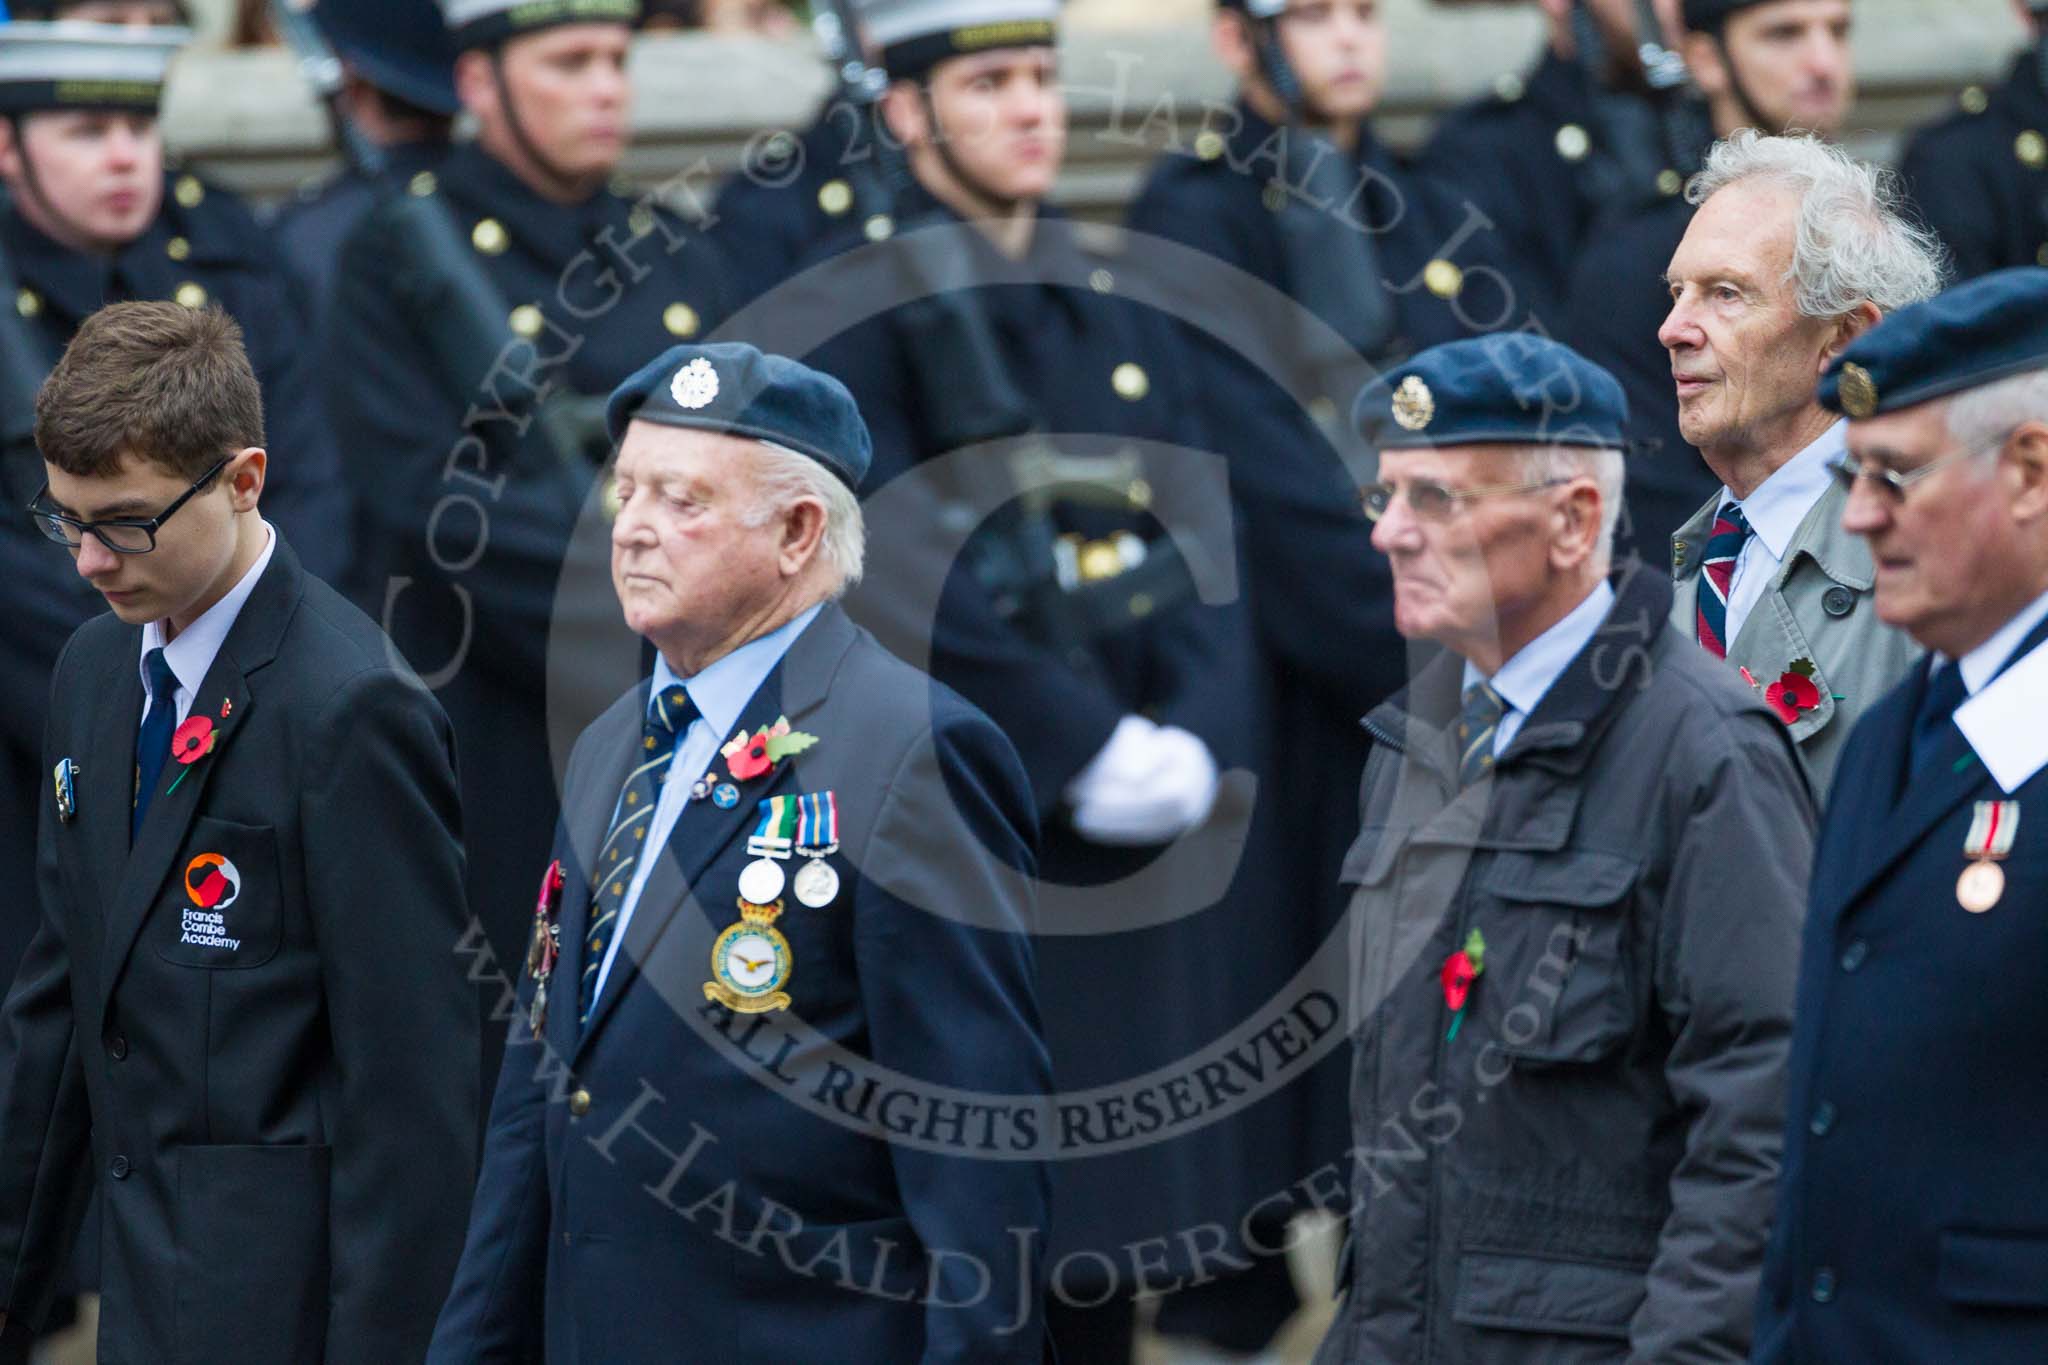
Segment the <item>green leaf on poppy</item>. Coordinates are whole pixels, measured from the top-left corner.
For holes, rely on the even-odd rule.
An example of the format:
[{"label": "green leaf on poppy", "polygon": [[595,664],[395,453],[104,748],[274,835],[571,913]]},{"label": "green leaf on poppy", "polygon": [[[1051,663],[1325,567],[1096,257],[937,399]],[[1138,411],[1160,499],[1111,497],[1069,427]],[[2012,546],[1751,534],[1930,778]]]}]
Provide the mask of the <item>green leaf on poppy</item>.
[{"label": "green leaf on poppy", "polygon": [[770,737],[767,742],[766,755],[772,762],[778,762],[786,757],[806,750],[818,743],[817,737],[806,732],[794,732]]},{"label": "green leaf on poppy", "polygon": [[1475,928],[1469,933],[1464,945],[1464,951],[1472,965],[1472,973],[1475,978],[1484,972],[1485,941],[1480,931]]},{"label": "green leaf on poppy", "polygon": [[1811,679],[1817,673],[1817,666],[1811,658],[1800,658],[1792,661],[1788,667],[1789,672]]}]

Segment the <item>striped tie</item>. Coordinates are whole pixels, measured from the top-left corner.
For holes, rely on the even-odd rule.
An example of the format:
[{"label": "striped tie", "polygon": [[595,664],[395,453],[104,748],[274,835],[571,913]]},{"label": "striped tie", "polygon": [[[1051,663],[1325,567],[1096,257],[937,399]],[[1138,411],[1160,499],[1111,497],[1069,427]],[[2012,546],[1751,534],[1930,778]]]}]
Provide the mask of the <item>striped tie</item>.
[{"label": "striped tie", "polygon": [[1697,636],[1699,643],[1715,657],[1725,659],[1728,651],[1727,628],[1727,605],[1737,561],[1745,543],[1754,533],[1738,503],[1728,503],[1719,512],[1706,545],[1697,596]]},{"label": "striped tie", "polygon": [[1471,785],[1490,773],[1494,764],[1494,742],[1498,726],[1506,711],[1505,700],[1487,683],[1482,680],[1465,690],[1458,733],[1460,749],[1459,779],[1461,789]]},{"label": "striped tie", "polygon": [[596,987],[609,943],[658,801],[658,795],[678,743],[697,713],[685,688],[675,684],[652,698],[644,724],[640,763],[627,775],[616,809],[615,819],[595,860],[601,876],[593,895],[580,982],[579,1021],[587,1022],[595,999]]}]

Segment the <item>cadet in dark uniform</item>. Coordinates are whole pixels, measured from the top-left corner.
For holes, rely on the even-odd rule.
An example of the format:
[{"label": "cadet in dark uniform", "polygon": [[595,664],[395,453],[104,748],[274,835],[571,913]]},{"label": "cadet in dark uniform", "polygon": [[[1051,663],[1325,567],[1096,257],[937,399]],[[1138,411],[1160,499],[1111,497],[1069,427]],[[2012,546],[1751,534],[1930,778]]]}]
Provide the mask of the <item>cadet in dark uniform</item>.
[{"label": "cadet in dark uniform", "polygon": [[[1055,0],[887,0],[862,10],[890,82],[882,109],[907,152],[909,189],[891,205],[896,235],[877,248],[853,222],[820,255],[848,250],[760,325],[781,329],[808,311],[842,334],[813,353],[814,363],[848,382],[875,436],[876,463],[863,487],[872,527],[870,574],[848,605],[856,618],[990,714],[1020,751],[1045,831],[1037,965],[1046,1032],[1062,1093],[1118,1086],[1181,1063],[1246,1021],[1300,967],[1290,915],[1276,916],[1267,836],[1274,805],[1218,775],[1240,765],[1276,790],[1263,754],[1267,711],[1255,677],[1241,584],[1221,583],[1214,606],[1196,599],[1196,572],[1234,566],[1224,471],[1190,453],[1208,450],[1194,376],[1169,318],[1128,298],[1118,277],[1126,264],[1082,245],[1069,221],[1044,204],[1065,154],[1066,112],[1053,63]],[[1131,1353],[1134,1292],[1222,1277],[1251,1264],[1241,1246],[1196,1265],[1178,1229],[1207,1225],[1234,1231],[1253,1202],[1289,1184],[1301,1114],[1289,1090],[1236,1117],[1221,1096],[1217,1121],[1181,1137],[1152,1124],[1135,1135],[1119,1106],[1080,1105],[1053,1177],[1049,1327],[1065,1361],[1125,1362]],[[1154,1238],[1167,1258],[1141,1279],[1122,1247]],[[942,315],[906,299],[905,278],[942,285]],[[963,394],[982,407],[1000,390],[1015,426],[961,408]],[[1028,426],[1043,435],[1000,450],[975,444]],[[1142,1135],[1117,1155],[1095,1150]]]},{"label": "cadet in dark uniform", "polygon": [[[354,128],[384,151],[392,177],[402,184],[436,168],[447,153],[452,119],[460,107],[453,85],[454,49],[438,10],[423,0],[395,6],[370,0],[318,0],[311,17],[345,68],[343,103]],[[301,187],[296,198],[279,209],[271,225],[279,250],[303,287],[316,333],[323,318],[344,240],[375,199],[374,186],[347,168]]]},{"label": "cadet in dark uniform", "polygon": [[44,1314],[92,1172],[102,1173],[100,1361],[244,1360],[313,1365],[419,1360],[461,1245],[465,1193],[475,1173],[478,1033],[456,941],[462,930],[460,812],[449,722],[365,616],[303,570],[287,539],[259,511],[268,464],[260,392],[235,324],[220,311],[156,301],[115,304],[86,320],[38,397],[36,434],[49,484],[34,504],[46,552],[91,584],[110,609],[78,628],[60,655],[41,762],[37,872],[41,920],[6,1003],[0,1062],[0,1282],[6,1285],[0,1357],[13,1361]]},{"label": "cadet in dark uniform", "polygon": [[2035,42],[2017,56],[2007,80],[1991,89],[1971,85],[1960,94],[1957,111],[1912,135],[1900,160],[1900,170],[1925,221],[1939,233],[1953,254],[1957,276],[1966,279],[2008,266],[2048,264],[2048,74],[2044,74],[2040,20],[2048,5],[2019,0],[2015,5]]},{"label": "cadet in dark uniform", "polygon": [[[1622,544],[1661,564],[1671,536],[1720,485],[1679,432],[1670,357],[1656,339],[1671,302],[1663,276],[1693,214],[1676,181],[1665,181],[1672,197],[1604,227],[1577,262],[1560,337],[1619,379],[1629,399],[1629,436],[1638,449],[1631,465]],[[1855,95],[1849,47],[1851,0],[1685,0],[1683,53],[1709,109],[1715,138],[1749,126],[1774,135],[1794,128],[1830,137],[1840,130]]]},{"label": "cadet in dark uniform", "polygon": [[[1368,746],[1357,719],[1406,680],[1409,650],[1393,629],[1386,563],[1371,551],[1356,488],[1368,478],[1366,457],[1335,417],[1372,371],[1415,348],[1527,322],[1497,239],[1461,198],[1407,167],[1376,139],[1370,120],[1385,78],[1384,20],[1362,0],[1333,5],[1225,4],[1215,18],[1214,41],[1240,82],[1235,102],[1211,113],[1156,164],[1130,212],[1130,230],[1185,245],[1220,263],[1212,270],[1178,262],[1161,275],[1177,276],[1199,403],[1214,447],[1228,456],[1266,677],[1282,838],[1277,881],[1299,910],[1291,928],[1297,953],[1306,953],[1338,921],[1338,869],[1355,831],[1356,779]],[[1335,1059],[1317,1073],[1308,1119],[1288,1157],[1306,1171],[1344,1148],[1344,1073]],[[1129,249],[1136,260],[1158,255],[1141,237]]]},{"label": "cadet in dark uniform", "polygon": [[[338,575],[346,545],[344,504],[328,432],[314,409],[297,318],[277,261],[244,206],[189,174],[164,174],[156,113],[167,62],[188,35],[184,31],[19,23],[0,25],[0,182],[0,280],[10,317],[0,341],[14,390],[32,395],[84,317],[112,299],[172,299],[194,306],[217,301],[242,323],[276,441],[267,510],[317,576]],[[31,802],[48,784],[36,771],[51,672],[63,640],[101,605],[18,513],[42,479],[23,398],[16,395],[3,416],[7,445],[0,455],[0,565],[13,605],[0,679],[0,855],[28,867],[34,831]],[[0,970],[9,973],[33,924],[29,916],[0,918]]]},{"label": "cadet in dark uniform", "polygon": [[2041,702],[2048,693],[2048,271],[2028,266],[1986,276],[1899,312],[1847,347],[1821,379],[1820,402],[1850,418],[1840,477],[1853,480],[1842,525],[1867,539],[1876,569],[1876,613],[1931,652],[1853,731],[1820,832],[1800,968],[1779,1205],[1763,1279],[1755,1360],[1766,1365],[1892,1360],[2018,1365],[2048,1358],[2048,1176],[2038,1138],[2048,1118],[2048,1073],[2018,1062],[2014,1048],[2048,1030],[2048,1002],[2035,967],[2048,951],[2048,737]]},{"label": "cadet in dark uniform", "polygon": [[855,207],[854,191],[846,173],[849,152],[860,136],[872,143],[868,110],[834,99],[811,126],[799,133],[777,130],[750,144],[743,164],[718,193],[708,234],[729,263],[732,294],[737,302],[751,301],[787,278],[823,242],[843,231]]},{"label": "cadet in dark uniform", "polygon": [[[1561,327],[1571,270],[1597,222],[1641,209],[1671,194],[1694,169],[1708,130],[1705,108],[1683,94],[1684,61],[1669,48],[1647,0],[1543,0],[1551,34],[1541,59],[1528,75],[1503,74],[1493,95],[1445,115],[1422,155],[1422,169],[1456,187],[1488,215],[1519,268],[1515,281],[1526,291],[1525,308],[1554,329]],[[1653,55],[1646,64],[1639,52],[1646,44]]]},{"label": "cadet in dark uniform", "polygon": [[722,316],[721,275],[712,255],[668,214],[606,188],[626,144],[631,0],[561,7],[451,0],[447,13],[459,49],[455,84],[479,131],[401,199],[368,213],[344,247],[323,365],[334,419],[349,435],[363,569],[354,588],[451,713],[462,755],[470,903],[502,968],[520,959],[523,921],[555,822],[558,789],[549,755],[548,659],[558,586],[572,529],[610,452],[598,418],[603,395],[653,353],[710,327]]}]

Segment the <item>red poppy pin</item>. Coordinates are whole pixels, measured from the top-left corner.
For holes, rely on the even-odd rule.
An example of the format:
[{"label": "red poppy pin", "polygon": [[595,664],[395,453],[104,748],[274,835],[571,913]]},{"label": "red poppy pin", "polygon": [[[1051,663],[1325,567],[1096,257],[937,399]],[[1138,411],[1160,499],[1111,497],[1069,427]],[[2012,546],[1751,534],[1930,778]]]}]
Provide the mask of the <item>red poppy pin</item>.
[{"label": "red poppy pin", "polygon": [[[1762,690],[1764,699],[1787,725],[1796,724],[1802,715],[1817,708],[1824,697],[1816,680],[1817,666],[1809,657],[1792,660],[1787,671],[1774,683]],[[1744,676],[1755,687],[1755,679],[1744,669]],[[1840,694],[1829,694],[1833,700],[1844,700]]]},{"label": "red poppy pin", "polygon": [[171,757],[185,769],[166,791],[166,795],[175,790],[198,760],[212,752],[217,737],[212,719],[204,715],[192,715],[175,729],[171,742]]},{"label": "red poppy pin", "polygon": [[783,758],[806,750],[818,742],[817,737],[803,732],[792,731],[786,717],[780,717],[773,725],[765,727],[751,736],[743,730],[721,748],[721,752],[727,761],[731,778],[736,782],[745,782],[769,772]]},{"label": "red poppy pin", "polygon": [[1462,1024],[1472,987],[1484,970],[1485,941],[1481,932],[1475,928],[1469,934],[1462,949],[1451,954],[1443,964],[1440,975],[1446,1006],[1454,1013],[1447,1035],[1447,1041],[1454,1040]]}]

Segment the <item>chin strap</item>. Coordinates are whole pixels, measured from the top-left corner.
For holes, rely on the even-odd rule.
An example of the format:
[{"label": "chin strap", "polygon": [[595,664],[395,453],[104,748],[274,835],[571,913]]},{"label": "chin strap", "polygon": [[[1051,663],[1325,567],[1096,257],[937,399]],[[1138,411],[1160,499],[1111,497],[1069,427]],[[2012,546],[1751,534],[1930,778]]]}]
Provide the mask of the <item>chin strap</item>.
[{"label": "chin strap", "polygon": [[512,139],[523,155],[546,175],[565,187],[576,186],[587,177],[573,175],[563,170],[542,153],[526,132],[511,91],[505,78],[500,49],[488,53],[493,79]]},{"label": "chin strap", "polygon": [[974,195],[1003,214],[1013,212],[1024,200],[1018,197],[998,193],[966,169],[950,150],[950,140],[939,118],[928,82],[921,80],[916,84],[927,124],[931,146],[950,176]]},{"label": "chin strap", "polygon": [[8,114],[7,120],[23,170],[24,187],[43,215],[60,229],[61,233],[81,242],[90,242],[94,240],[82,227],[60,211],[44,192],[25,138],[21,114]]}]

